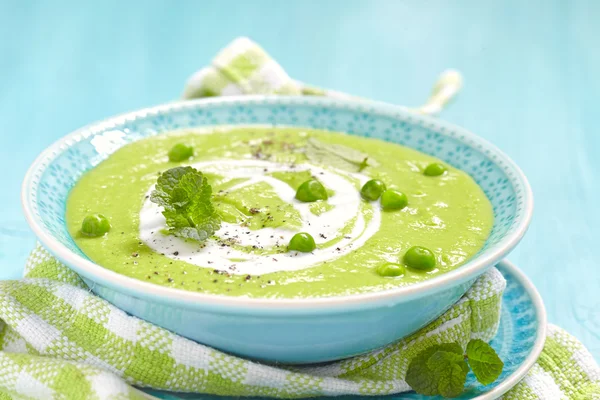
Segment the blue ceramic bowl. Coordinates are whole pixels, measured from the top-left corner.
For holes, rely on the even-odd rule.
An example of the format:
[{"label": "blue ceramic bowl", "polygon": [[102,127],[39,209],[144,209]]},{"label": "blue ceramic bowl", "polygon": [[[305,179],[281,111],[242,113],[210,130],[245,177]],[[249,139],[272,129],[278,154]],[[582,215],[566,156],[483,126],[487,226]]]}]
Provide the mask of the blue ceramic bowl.
[{"label": "blue ceramic bowl", "polygon": [[[476,277],[503,258],[522,239],[530,220],[532,209],[532,195],[525,177],[515,164],[495,147],[461,128],[390,105],[315,97],[253,97],[247,96],[173,103],[129,113],[87,126],[72,133],[51,146],[36,159],[26,176],[23,186],[22,199],[26,218],[41,242],[50,252],[83,277],[92,290],[125,311],[197,341],[235,354],[258,359],[289,363],[312,363],[344,358],[386,345],[415,331],[435,318],[461,297]],[[90,261],[78,248],[68,233],[65,223],[65,203],[70,190],[81,175],[105,159],[118,148],[132,141],[177,129],[204,126],[249,124],[297,126],[343,131],[350,134],[377,138],[411,147],[435,156],[471,175],[483,189],[493,205],[495,220],[492,232],[483,249],[471,260],[457,269],[441,276],[412,286],[373,293],[325,298],[275,300],[242,298],[189,292],[156,285],[117,274]]]}]

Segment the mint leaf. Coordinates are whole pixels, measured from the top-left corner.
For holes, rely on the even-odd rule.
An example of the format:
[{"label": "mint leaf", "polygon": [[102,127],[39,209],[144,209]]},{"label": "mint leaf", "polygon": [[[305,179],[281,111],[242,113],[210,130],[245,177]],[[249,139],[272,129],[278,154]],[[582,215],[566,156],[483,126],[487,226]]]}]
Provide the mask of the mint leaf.
[{"label": "mint leaf", "polygon": [[484,385],[490,384],[498,378],[502,372],[504,364],[492,347],[484,341],[479,339],[474,339],[469,342],[467,346],[467,355],[469,364],[478,381]]},{"label": "mint leaf", "polygon": [[437,382],[435,375],[427,366],[427,362],[431,355],[437,351],[438,346],[433,346],[421,352],[413,359],[409,365],[405,378],[406,383],[416,392],[428,396],[433,396],[439,394]]},{"label": "mint leaf", "polygon": [[305,153],[309,161],[317,164],[326,165],[341,169],[347,170],[353,172],[359,172],[368,166],[378,166],[377,162],[369,157],[369,155],[358,150],[345,146],[337,144],[332,144],[324,143],[314,138],[309,138],[305,149]]},{"label": "mint leaf", "polygon": [[464,359],[458,362],[448,363],[446,368],[438,370],[436,375],[439,394],[445,397],[451,398],[459,396],[463,391],[469,367]]},{"label": "mint leaf", "polygon": [[412,389],[423,395],[439,395],[450,398],[457,397],[463,392],[470,366],[479,382],[485,385],[489,384],[496,380],[502,371],[503,363],[490,345],[481,340],[477,339],[469,342],[466,350],[468,359],[468,364],[461,346],[457,343],[451,343],[431,346],[415,356],[409,365],[405,379]]},{"label": "mint leaf", "polygon": [[151,194],[150,200],[164,208],[163,212],[167,225],[169,234],[184,238],[195,240],[200,242],[204,241],[214,234],[220,227],[220,218],[211,202],[212,189],[201,172],[191,167],[174,167],[166,171],[159,176],[155,189]]},{"label": "mint leaf", "polygon": [[[439,393],[445,397],[455,397],[462,393],[469,367],[462,354],[462,349],[460,353],[445,351],[437,351],[427,360],[427,366],[434,374]],[[455,346],[460,350],[460,346]]]},{"label": "mint leaf", "polygon": [[438,350],[436,351],[441,351],[454,353],[458,355],[463,356],[464,352],[462,348],[457,342],[452,342],[454,343],[447,343],[438,345]]},{"label": "mint leaf", "polygon": [[439,373],[443,369],[449,368],[450,365],[459,363],[465,360],[463,355],[445,351],[436,351],[427,361],[427,365],[429,369],[435,373]]},{"label": "mint leaf", "polygon": [[410,363],[406,375],[405,380],[410,387],[418,393],[425,395],[431,396],[439,394],[438,385],[438,380],[435,372],[428,366],[428,362],[433,355],[439,352],[446,352],[450,354],[458,355],[462,360],[463,351],[461,347],[458,343],[450,343],[448,344],[433,345],[417,354]]},{"label": "mint leaf", "polygon": [[[441,394],[440,389],[440,381],[442,373],[441,369],[447,368],[457,363],[461,363],[460,368],[466,367],[465,378],[468,371],[468,366],[464,360],[463,350],[458,343],[450,343],[446,344],[434,345],[422,351],[415,356],[409,365],[405,379],[408,385],[416,392],[423,395],[432,396]],[[446,383],[443,387],[450,394]],[[441,364],[437,365],[436,360]]]}]

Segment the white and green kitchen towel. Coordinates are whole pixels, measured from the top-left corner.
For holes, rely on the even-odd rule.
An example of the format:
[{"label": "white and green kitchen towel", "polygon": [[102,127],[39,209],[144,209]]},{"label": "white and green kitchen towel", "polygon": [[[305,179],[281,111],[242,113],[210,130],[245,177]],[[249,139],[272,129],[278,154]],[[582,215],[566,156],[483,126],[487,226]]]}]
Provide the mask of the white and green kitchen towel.
[{"label": "white and green kitchen towel", "polygon": [[[23,280],[0,282],[0,399],[145,399],[133,386],[180,392],[193,392],[235,396],[262,396],[293,398],[350,394],[375,395],[398,393],[410,390],[404,378],[410,360],[421,350],[435,344],[458,341],[463,347],[472,337],[488,341],[494,336],[499,323],[501,299],[506,282],[495,268],[480,277],[463,298],[434,322],[407,338],[368,354],[318,367],[283,368],[264,365],[232,356],[191,341],[144,321],[128,315],[92,293],[78,276],[38,245],[29,258]],[[189,80],[184,94],[186,98],[240,94],[344,95],[306,86],[289,78],[283,69],[258,46],[249,40],[242,38],[236,40],[219,54],[211,66],[200,71]],[[582,344],[558,327],[550,326],[545,347],[540,359],[524,380],[502,398],[518,400],[600,399],[600,369]],[[422,112],[434,112],[452,97],[460,85],[460,77],[455,73],[448,73]]]}]

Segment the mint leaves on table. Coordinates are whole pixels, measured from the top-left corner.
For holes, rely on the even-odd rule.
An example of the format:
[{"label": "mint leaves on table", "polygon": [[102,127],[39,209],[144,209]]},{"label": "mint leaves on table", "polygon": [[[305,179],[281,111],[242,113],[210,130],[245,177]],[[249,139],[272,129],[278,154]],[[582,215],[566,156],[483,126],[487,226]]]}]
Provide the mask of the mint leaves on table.
[{"label": "mint leaves on table", "polygon": [[189,166],[172,168],[162,173],[158,178],[155,190],[151,194],[150,200],[164,208],[163,214],[166,220],[169,234],[184,238],[203,242],[215,233],[220,227],[221,220],[211,200],[212,189],[207,180],[201,172]]},{"label": "mint leaves on table", "polygon": [[483,384],[487,385],[495,381],[502,371],[504,365],[494,350],[484,341],[478,339],[476,340],[471,340],[467,346],[467,354],[470,366],[478,381]]},{"label": "mint leaves on table", "polygon": [[409,386],[418,393],[429,396],[440,395],[451,398],[459,396],[463,391],[469,369],[471,369],[479,382],[485,385],[492,383],[498,378],[502,371],[504,364],[490,345],[479,339],[469,341],[465,355],[459,343],[440,344],[432,346],[420,352],[410,363],[405,379]]},{"label": "mint leaves on table", "polygon": [[307,140],[305,154],[309,161],[319,164],[326,165],[353,172],[360,172],[368,166],[378,166],[377,162],[369,157],[369,155],[358,150],[343,145],[324,143],[312,137]]}]

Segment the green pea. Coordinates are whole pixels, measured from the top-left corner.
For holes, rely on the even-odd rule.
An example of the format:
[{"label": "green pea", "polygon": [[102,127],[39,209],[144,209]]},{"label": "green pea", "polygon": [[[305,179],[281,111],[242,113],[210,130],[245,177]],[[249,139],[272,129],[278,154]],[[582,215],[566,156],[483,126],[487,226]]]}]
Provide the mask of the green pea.
[{"label": "green pea", "polygon": [[313,202],[319,200],[327,200],[328,196],[327,192],[324,186],[318,181],[314,179],[309,179],[311,180],[306,181],[299,186],[297,190],[295,198],[301,201],[306,202]]},{"label": "green pea", "polygon": [[405,267],[399,264],[391,263],[386,263],[381,265],[376,268],[376,272],[381,276],[390,277],[396,276],[400,276],[405,274]]},{"label": "green pea", "polygon": [[178,143],[172,147],[168,154],[169,160],[172,162],[178,162],[186,160],[193,156],[194,152],[192,147],[187,145],[183,143]]},{"label": "green pea", "polygon": [[288,249],[292,251],[307,252],[311,252],[316,249],[316,245],[314,239],[310,234],[303,232],[294,235],[290,241],[288,247]]},{"label": "green pea", "polygon": [[381,180],[373,179],[366,182],[362,187],[360,192],[363,199],[369,201],[373,201],[377,200],[386,189],[386,186]]},{"label": "green pea", "polygon": [[402,209],[408,205],[408,201],[407,196],[403,193],[397,190],[393,189],[385,190],[381,196],[381,204],[384,210],[397,210]]},{"label": "green pea", "polygon": [[418,246],[414,246],[409,249],[405,254],[403,260],[406,265],[411,268],[422,270],[429,270],[436,266],[436,261],[434,253],[430,250],[424,247]]},{"label": "green pea", "polygon": [[439,163],[431,163],[426,167],[424,171],[424,175],[429,176],[438,176],[444,174],[447,170],[447,169],[443,164]]},{"label": "green pea", "polygon": [[109,220],[105,216],[101,214],[93,214],[85,217],[82,223],[81,232],[84,235],[90,237],[97,237],[102,236],[108,232],[111,228]]}]

